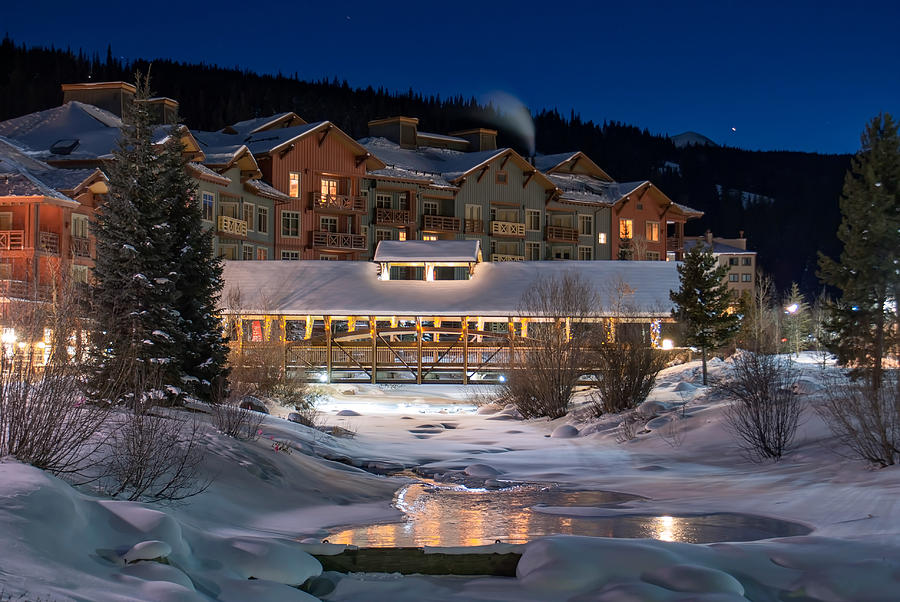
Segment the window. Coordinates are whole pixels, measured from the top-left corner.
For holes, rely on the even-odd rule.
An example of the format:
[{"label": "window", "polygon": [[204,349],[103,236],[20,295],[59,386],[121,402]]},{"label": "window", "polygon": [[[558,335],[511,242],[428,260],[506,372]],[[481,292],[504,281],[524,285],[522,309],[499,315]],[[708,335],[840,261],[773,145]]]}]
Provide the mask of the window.
[{"label": "window", "polygon": [[603,232],[599,232],[598,235],[598,244],[604,245],[607,244],[607,233]]},{"label": "window", "polygon": [[438,203],[434,201],[423,201],[423,215],[430,215],[434,216],[438,215]]},{"label": "window", "polygon": [[660,235],[660,223],[648,221],[646,224],[646,239],[651,242],[658,242]]},{"label": "window", "polygon": [[254,219],[254,213],[255,205],[251,203],[243,203],[243,221],[247,223],[248,229],[249,231],[253,231],[255,226]]},{"label": "window", "polygon": [[620,218],[619,223],[619,233],[620,239],[627,239],[629,240],[633,238],[633,219]]},{"label": "window", "polygon": [[526,222],[526,230],[533,231],[540,231],[540,211],[527,209],[525,210]]},{"label": "window", "polygon": [[89,283],[90,273],[90,269],[88,266],[80,265],[72,265],[71,271],[72,279],[75,283],[87,284]]},{"label": "window", "polygon": [[571,259],[571,247],[555,247],[553,250],[553,255],[554,259],[568,260]]},{"label": "window", "polygon": [[337,261],[340,259],[335,255],[325,254],[321,254],[320,253],[319,260],[332,261]]},{"label": "window", "polygon": [[407,233],[405,229],[400,229],[398,232],[398,240],[401,241],[406,241],[407,239]]},{"label": "window", "polygon": [[234,260],[238,259],[238,251],[237,246],[233,245],[225,245],[219,244],[219,256],[227,260]]},{"label": "window", "polygon": [[392,240],[392,231],[388,229],[375,229],[375,239],[376,243],[385,240]]},{"label": "window", "polygon": [[0,215],[0,230],[12,230],[12,212],[2,212]]},{"label": "window", "polygon": [[387,194],[377,193],[375,203],[376,208],[381,209],[392,209],[392,199],[391,195]]},{"label": "window", "polygon": [[507,172],[502,170],[496,172],[496,176],[495,181],[498,184],[507,184],[508,180]]},{"label": "window", "polygon": [[730,266],[736,266],[740,263],[739,262],[738,258],[734,257],[730,257],[732,258],[729,258],[728,263]]},{"label": "window", "polygon": [[300,260],[300,252],[292,250],[281,250],[281,260]]},{"label": "window", "polygon": [[281,211],[281,220],[282,224],[281,229],[281,235],[284,237],[298,238],[300,234],[300,212],[292,211]]},{"label": "window", "polygon": [[242,259],[246,261],[253,260],[255,255],[254,251],[254,247],[251,245],[243,245],[242,250]]},{"label": "window", "polygon": [[466,204],[465,207],[465,215],[466,219],[478,220],[482,219],[482,205]]},{"label": "window", "polygon": [[364,238],[366,242],[367,245],[368,243],[368,225],[361,225],[360,228],[360,233]]},{"label": "window", "polygon": [[659,261],[660,259],[660,253],[657,251],[649,251],[645,252],[646,260],[651,261]]},{"label": "window", "polygon": [[213,221],[215,214],[215,197],[213,193],[207,192],[202,192],[202,219],[206,221]]},{"label": "window", "polygon": [[256,260],[268,260],[268,249],[263,247],[257,247],[256,252]]},{"label": "window", "polygon": [[405,192],[401,192],[398,196],[399,202],[399,210],[409,210],[409,193]]},{"label": "window", "polygon": [[752,280],[752,274],[748,273],[743,273],[741,277],[742,282],[751,282]]},{"label": "window", "polygon": [[88,216],[76,214],[73,214],[71,226],[72,230],[72,236],[76,238],[82,238],[80,239],[88,238],[89,234],[89,220]]},{"label": "window", "polygon": [[219,207],[219,215],[229,217],[236,219],[240,219],[238,211],[238,203],[232,203],[220,202]]},{"label": "window", "polygon": [[[438,239],[437,235],[433,234],[423,234],[422,236],[422,240],[425,241],[434,241],[438,240]],[[405,234],[405,232],[402,233]]]},{"label": "window", "polygon": [[289,172],[289,196],[297,199],[300,195],[300,174],[296,172]]},{"label": "window", "polygon": [[593,215],[579,214],[578,219],[579,235],[588,236],[593,236]]},{"label": "window", "polygon": [[578,246],[578,259],[583,261],[586,260],[593,260],[593,248],[589,246]]},{"label": "window", "polygon": [[269,232],[268,213],[268,208],[264,207],[256,207],[256,228],[258,232],[262,234],[266,234]]},{"label": "window", "polygon": [[338,232],[338,218],[335,216],[320,216],[319,231],[322,232],[329,232],[334,233]]},{"label": "window", "polygon": [[339,187],[338,180],[333,178],[321,178],[320,189],[322,197],[329,197],[333,198],[337,196]]},{"label": "window", "polygon": [[752,258],[750,257],[746,257],[742,258],[742,265],[745,266],[751,266],[752,264]]},{"label": "window", "polygon": [[536,261],[540,260],[540,242],[526,242],[525,244],[526,260],[531,261]]},{"label": "window", "polygon": [[732,274],[729,274],[729,282],[738,282],[738,274],[734,273],[730,273]]}]

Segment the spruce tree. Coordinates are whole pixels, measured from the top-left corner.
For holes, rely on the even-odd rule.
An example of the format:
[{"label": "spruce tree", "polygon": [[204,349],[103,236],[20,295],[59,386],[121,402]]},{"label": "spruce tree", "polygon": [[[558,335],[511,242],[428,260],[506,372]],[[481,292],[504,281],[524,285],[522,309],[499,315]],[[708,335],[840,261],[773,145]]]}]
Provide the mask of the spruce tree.
[{"label": "spruce tree", "polygon": [[787,349],[789,353],[795,353],[799,356],[801,349],[811,333],[812,324],[810,307],[796,282],[792,282],[791,288],[783,301],[783,330]]},{"label": "spruce tree", "polygon": [[707,357],[708,351],[722,346],[735,335],[739,327],[739,317],[731,308],[733,297],[725,281],[728,271],[728,266],[720,265],[710,249],[698,241],[685,255],[683,263],[677,267],[680,281],[679,291],[670,291],[670,298],[675,305],[672,314],[683,326],[687,344],[701,349],[703,385],[707,385]]},{"label": "spruce tree", "polygon": [[820,253],[819,259],[820,277],[825,283],[841,290],[841,298],[830,306],[828,326],[835,334],[829,347],[840,363],[851,367],[851,376],[865,378],[876,391],[881,385],[884,359],[897,342],[898,313],[897,302],[900,291],[900,274],[898,268],[900,245],[900,138],[897,125],[889,113],[872,118],[861,137],[861,149],[852,160],[850,169],[846,174],[840,204],[842,220],[836,235],[844,245],[838,262]]}]

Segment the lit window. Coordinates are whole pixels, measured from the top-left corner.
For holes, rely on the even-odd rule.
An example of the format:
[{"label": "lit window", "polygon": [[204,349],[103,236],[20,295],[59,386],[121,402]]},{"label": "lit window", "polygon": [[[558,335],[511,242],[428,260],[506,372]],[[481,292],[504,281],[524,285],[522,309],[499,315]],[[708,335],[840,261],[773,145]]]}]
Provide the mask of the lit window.
[{"label": "lit window", "polygon": [[[422,240],[425,241],[434,241],[438,240],[438,239],[437,235],[433,234],[423,234],[422,236]],[[405,230],[404,232],[400,232],[403,237],[401,240],[405,240]]]},{"label": "lit window", "polygon": [[648,221],[646,224],[646,240],[653,242],[658,242],[660,234],[660,222],[652,222]]},{"label": "lit window", "polygon": [[215,213],[214,209],[215,203],[215,197],[213,193],[206,192],[202,192],[202,219],[206,221],[213,221]]},{"label": "lit window", "polygon": [[633,219],[620,218],[619,223],[620,238],[623,239],[629,240],[633,238]]},{"label": "lit window", "polygon": [[598,235],[598,244],[607,244],[607,233],[603,232],[599,232]]},{"label": "lit window", "polygon": [[258,247],[256,251],[256,259],[259,260],[267,260],[268,258],[268,248]]},{"label": "lit window", "polygon": [[289,172],[289,196],[297,199],[300,195],[300,174],[296,172]]},{"label": "lit window", "polygon": [[401,241],[406,241],[407,239],[407,233],[405,229],[401,229],[398,233],[398,240]]},{"label": "lit window", "polygon": [[284,237],[288,237],[295,238],[299,237],[300,221],[300,213],[295,211],[281,211],[281,218],[282,225],[281,230],[281,235]]},{"label": "lit window", "polygon": [[589,215],[579,214],[578,218],[579,230],[579,235],[589,236],[593,236],[593,216]]},{"label": "lit window", "polygon": [[321,178],[320,191],[323,198],[335,198],[338,194],[338,180],[333,178]]}]

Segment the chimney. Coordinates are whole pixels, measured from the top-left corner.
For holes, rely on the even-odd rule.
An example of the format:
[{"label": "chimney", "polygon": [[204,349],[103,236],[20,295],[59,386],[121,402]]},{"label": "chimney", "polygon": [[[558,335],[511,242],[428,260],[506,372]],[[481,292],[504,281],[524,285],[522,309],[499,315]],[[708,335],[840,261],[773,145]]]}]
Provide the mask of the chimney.
[{"label": "chimney", "polygon": [[706,243],[711,245],[713,240],[713,236],[711,230],[707,229],[705,233],[705,239]]},{"label": "chimney", "polygon": [[451,132],[450,135],[466,139],[469,143],[469,151],[476,151],[497,150],[497,130],[482,128],[475,128],[473,129]]},{"label": "chimney", "polygon": [[368,123],[369,136],[374,137],[382,137],[398,144],[403,148],[409,149],[413,149],[417,148],[417,133],[418,119],[400,116],[374,120]]},{"label": "chimney", "polygon": [[134,96],[136,90],[134,85],[120,81],[114,82],[79,83],[73,84],[62,84],[63,102],[77,101],[95,106],[108,111],[122,118],[125,108]]}]

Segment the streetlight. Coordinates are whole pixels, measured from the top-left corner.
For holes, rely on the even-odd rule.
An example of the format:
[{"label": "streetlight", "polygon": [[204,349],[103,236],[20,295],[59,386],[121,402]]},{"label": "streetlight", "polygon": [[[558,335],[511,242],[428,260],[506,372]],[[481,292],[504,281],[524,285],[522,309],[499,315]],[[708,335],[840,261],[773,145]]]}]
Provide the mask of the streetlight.
[{"label": "streetlight", "polygon": [[797,303],[793,303],[785,308],[785,312],[789,314],[794,314],[799,310],[799,306]]}]

